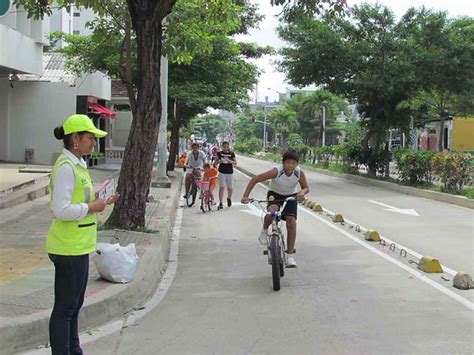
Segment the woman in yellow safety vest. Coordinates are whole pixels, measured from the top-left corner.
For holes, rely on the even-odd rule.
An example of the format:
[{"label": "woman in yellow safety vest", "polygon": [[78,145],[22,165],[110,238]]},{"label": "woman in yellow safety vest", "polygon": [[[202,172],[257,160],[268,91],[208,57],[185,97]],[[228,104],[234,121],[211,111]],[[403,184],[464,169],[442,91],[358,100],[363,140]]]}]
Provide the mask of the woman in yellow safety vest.
[{"label": "woman in yellow safety vest", "polygon": [[46,248],[50,258],[55,267],[55,283],[54,287],[55,299],[49,326],[50,341],[53,354],[82,354],[78,333],[78,318],[80,309],[83,303],[88,279],[89,265],[89,254],[95,250],[97,233],[96,218],[95,213],[103,211],[107,205],[115,203],[120,195],[115,194],[106,200],[100,199],[95,199],[93,185],[87,170],[87,165],[82,156],[90,154],[96,144],[96,137],[105,137],[107,132],[97,129],[89,117],[85,115],[76,114],[67,118],[63,125],[54,129],[54,136],[64,142],[64,148],[57,160],[52,170],[50,184],[51,207],[54,217],[47,236]]}]

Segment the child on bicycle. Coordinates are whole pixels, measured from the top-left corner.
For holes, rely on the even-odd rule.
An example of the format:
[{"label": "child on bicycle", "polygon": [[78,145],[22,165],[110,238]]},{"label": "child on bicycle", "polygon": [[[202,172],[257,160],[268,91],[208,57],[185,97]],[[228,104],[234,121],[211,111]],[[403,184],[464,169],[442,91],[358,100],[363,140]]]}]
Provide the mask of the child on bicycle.
[{"label": "child on bicycle", "polygon": [[[245,204],[249,202],[249,195],[257,183],[271,180],[267,195],[268,202],[267,211],[278,211],[283,204],[285,199],[292,196],[296,196],[298,201],[303,201],[309,190],[305,175],[298,165],[299,157],[296,152],[288,151],[283,154],[282,164],[256,176],[250,180],[242,197],[241,202]],[[293,268],[297,266],[293,255],[295,247],[296,235],[297,201],[293,200],[287,202],[285,208],[282,212],[282,219],[286,221],[287,235],[287,250],[286,267]],[[264,219],[264,224],[259,239],[260,243],[267,244],[268,228],[271,223],[272,217],[267,214]],[[301,190],[297,189],[299,183]]]},{"label": "child on bicycle", "polygon": [[217,183],[218,170],[214,167],[213,168],[210,164],[206,163],[205,165],[204,163],[204,171],[203,180],[209,182],[209,191],[211,199],[213,204],[215,204],[213,195],[213,191],[216,187]]}]

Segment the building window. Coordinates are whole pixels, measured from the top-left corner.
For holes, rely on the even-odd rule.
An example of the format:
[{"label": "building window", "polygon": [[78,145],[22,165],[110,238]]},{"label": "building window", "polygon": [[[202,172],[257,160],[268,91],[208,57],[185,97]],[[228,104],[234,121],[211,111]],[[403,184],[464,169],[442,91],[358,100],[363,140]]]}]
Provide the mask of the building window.
[{"label": "building window", "polygon": [[80,33],[80,31],[78,30],[73,30],[73,34],[75,35],[79,35]]},{"label": "building window", "polygon": [[76,17],[80,17],[80,12],[74,12],[73,16]]}]

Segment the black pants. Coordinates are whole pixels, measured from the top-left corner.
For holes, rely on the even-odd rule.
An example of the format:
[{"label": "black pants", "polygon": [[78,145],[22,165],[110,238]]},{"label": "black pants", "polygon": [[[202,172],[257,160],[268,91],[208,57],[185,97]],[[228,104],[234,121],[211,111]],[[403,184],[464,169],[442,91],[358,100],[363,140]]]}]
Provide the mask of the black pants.
[{"label": "black pants", "polygon": [[50,320],[49,329],[51,347],[53,355],[82,354],[79,341],[78,328],[78,321],[79,313],[84,301],[84,296],[88,280],[89,264],[89,255],[71,256],[54,255],[50,253],[50,258],[53,262],[55,266],[55,284],[54,288],[55,296],[55,300],[53,309]]}]

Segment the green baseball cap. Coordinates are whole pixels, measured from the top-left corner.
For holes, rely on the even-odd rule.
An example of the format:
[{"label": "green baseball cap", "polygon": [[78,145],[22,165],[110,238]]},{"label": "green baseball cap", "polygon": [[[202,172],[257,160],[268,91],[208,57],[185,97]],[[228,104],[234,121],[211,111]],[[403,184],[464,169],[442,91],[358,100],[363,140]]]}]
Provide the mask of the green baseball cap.
[{"label": "green baseball cap", "polygon": [[107,136],[107,132],[101,130],[96,128],[93,123],[91,119],[87,116],[82,114],[76,114],[68,117],[63,125],[64,133],[66,135],[76,132],[82,132],[86,131],[91,133],[100,138]]}]

